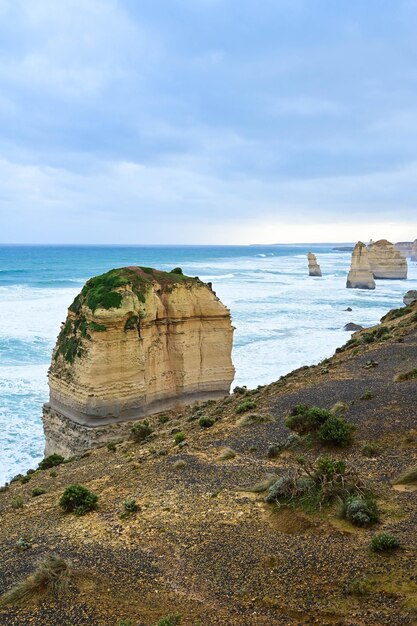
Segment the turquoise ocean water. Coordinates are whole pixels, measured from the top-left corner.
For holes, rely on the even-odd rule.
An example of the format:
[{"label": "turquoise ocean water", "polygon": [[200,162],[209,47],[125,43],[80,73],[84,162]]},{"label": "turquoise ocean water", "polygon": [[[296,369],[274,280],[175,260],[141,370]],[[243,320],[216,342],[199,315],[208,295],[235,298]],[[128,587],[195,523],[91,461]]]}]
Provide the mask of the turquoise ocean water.
[{"label": "turquoise ocean water", "polygon": [[[167,270],[179,265],[186,273],[211,282],[219,297],[231,310],[236,329],[233,356],[236,372],[235,384],[253,386],[270,382],[297,367],[317,362],[333,353],[350,335],[343,330],[344,324],[351,321],[365,325],[375,324],[388,309],[402,305],[402,296],[406,290],[417,287],[417,264],[409,264],[409,279],[405,281],[378,281],[375,292],[345,289],[345,281],[350,262],[350,253],[333,251],[333,245],[306,245],[301,244],[265,247],[235,246],[165,246],[0,246],[0,484],[15,474],[35,466],[42,457],[43,437],[40,415],[43,402],[48,399],[47,372],[54,343],[68,306],[88,278],[113,268],[128,265],[145,265]],[[316,253],[323,272],[323,278],[308,278],[306,254],[310,250]],[[353,309],[352,314],[344,311],[349,306]]]}]

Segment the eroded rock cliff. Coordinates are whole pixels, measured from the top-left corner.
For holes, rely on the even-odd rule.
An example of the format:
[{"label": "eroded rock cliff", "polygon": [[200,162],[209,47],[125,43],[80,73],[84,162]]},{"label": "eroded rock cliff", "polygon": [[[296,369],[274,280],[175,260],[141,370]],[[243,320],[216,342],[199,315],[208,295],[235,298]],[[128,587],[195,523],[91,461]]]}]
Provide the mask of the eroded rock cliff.
[{"label": "eroded rock cliff", "polygon": [[416,262],[417,262],[417,239],[413,242],[410,254],[411,261]]},{"label": "eroded rock cliff", "polygon": [[368,251],[368,256],[371,270],[375,279],[403,279],[407,278],[407,272],[408,268],[406,259],[400,251],[392,243],[385,239],[375,241]]},{"label": "eroded rock cliff", "polygon": [[114,425],[197,400],[216,399],[228,393],[235,373],[231,359],[233,329],[229,311],[208,286],[197,278],[186,277],[178,270],[168,273],[149,268],[129,267],[111,271],[88,281],[70,307],[56,344],[49,373],[50,401],[43,411],[47,452],[78,453],[94,444],[98,432],[102,440],[114,435]]},{"label": "eroded rock cliff", "polygon": [[308,262],[309,276],[317,276],[321,277],[322,275],[321,269],[320,266],[317,261],[315,254],[314,254],[310,252],[307,254]]},{"label": "eroded rock cliff", "polygon": [[375,289],[375,281],[371,269],[368,256],[368,251],[366,245],[362,242],[358,242],[355,246],[352,255],[351,268],[348,274],[346,286],[347,288],[368,289]]}]

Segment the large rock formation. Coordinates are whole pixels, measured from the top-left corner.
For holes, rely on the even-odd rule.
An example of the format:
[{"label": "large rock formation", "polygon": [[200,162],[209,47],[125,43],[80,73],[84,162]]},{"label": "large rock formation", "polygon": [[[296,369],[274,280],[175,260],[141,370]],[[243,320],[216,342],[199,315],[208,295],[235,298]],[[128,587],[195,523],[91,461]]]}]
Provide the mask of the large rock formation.
[{"label": "large rock formation", "polygon": [[403,298],[403,303],[407,306],[417,301],[417,290],[410,290],[405,293],[405,294]]},{"label": "large rock formation", "polygon": [[416,262],[417,262],[417,239],[416,239],[413,244],[411,249],[410,254],[411,261]]},{"label": "large rock formation", "polygon": [[413,242],[396,242],[398,243],[394,244],[396,249],[398,249],[402,254],[406,258],[411,256],[412,246],[413,248]]},{"label": "large rock formation", "polygon": [[317,261],[315,254],[314,254],[310,252],[307,254],[308,262],[309,276],[317,276],[321,277],[322,275],[321,269],[320,266]]},{"label": "large rock formation", "polygon": [[366,245],[362,242],[358,242],[355,246],[352,255],[351,268],[348,274],[346,286],[347,288],[370,289],[375,289],[375,281],[371,271],[368,256],[368,251]]},{"label": "large rock formation", "polygon": [[389,241],[383,239],[375,242],[368,251],[368,256],[371,270],[375,279],[407,279],[407,262],[405,258],[397,248]]},{"label": "large rock formation", "polygon": [[50,400],[44,409],[44,426],[46,438],[46,453],[59,452],[65,456],[77,453],[115,436],[117,424],[198,400],[216,399],[228,393],[235,373],[231,359],[233,329],[229,311],[208,286],[197,278],[185,277],[179,269],[169,273],[147,268],[129,267],[111,271],[88,281],[70,307],[56,344],[49,373]]}]

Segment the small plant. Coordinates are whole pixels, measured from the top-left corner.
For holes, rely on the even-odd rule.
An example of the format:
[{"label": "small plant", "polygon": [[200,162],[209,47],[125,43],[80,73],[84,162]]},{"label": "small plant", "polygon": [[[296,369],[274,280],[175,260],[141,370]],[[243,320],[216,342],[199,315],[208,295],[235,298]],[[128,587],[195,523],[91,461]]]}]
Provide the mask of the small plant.
[{"label": "small plant", "polygon": [[133,626],[133,622],[131,619],[127,618],[128,619],[123,619],[119,621],[117,626]]},{"label": "small plant", "polygon": [[237,386],[233,389],[233,393],[241,395],[244,395],[247,391],[247,387],[245,386]]},{"label": "small plant", "polygon": [[175,267],[175,268],[171,270],[171,272],[172,274],[183,275],[183,271],[181,267]]},{"label": "small plant", "polygon": [[347,585],[347,591],[348,595],[356,596],[358,597],[363,596],[367,594],[369,590],[369,579],[365,577],[354,577]]},{"label": "small plant", "polygon": [[16,543],[16,546],[19,550],[24,551],[29,549],[33,546],[32,545],[26,537],[23,536],[19,538]]},{"label": "small plant", "polygon": [[201,417],[198,422],[201,428],[208,428],[212,426],[215,422],[216,421],[212,418],[208,417]]},{"label": "small plant", "polygon": [[115,442],[113,442],[111,441],[107,443],[107,450],[112,452],[116,452],[117,451],[117,447]]},{"label": "small plant", "polygon": [[346,463],[342,460],[336,460],[323,456],[318,459],[316,464],[316,468],[317,474],[322,476],[331,477],[337,474],[344,475],[346,471],[347,467]]},{"label": "small plant", "polygon": [[378,521],[379,517],[375,501],[371,496],[366,497],[362,495],[354,494],[346,499],[342,506],[342,516],[356,526],[368,526]]},{"label": "small plant", "polygon": [[229,448],[227,448],[217,457],[216,461],[223,461],[232,459],[236,457],[236,453],[233,449]]},{"label": "small plant", "polygon": [[174,436],[174,441],[175,445],[179,445],[180,444],[186,440],[186,435],[182,432],[176,432]]},{"label": "small plant", "polygon": [[158,421],[162,424],[164,424],[168,422],[170,418],[169,417],[169,416],[165,414],[162,414],[158,416]]},{"label": "small plant", "polygon": [[12,499],[11,504],[12,508],[16,510],[18,509],[22,509],[24,505],[24,501],[22,496],[16,496],[16,497]]},{"label": "small plant", "polygon": [[90,491],[82,485],[74,484],[66,488],[58,503],[65,512],[73,512],[77,515],[81,516],[97,508],[98,497],[95,493]]},{"label": "small plant", "polygon": [[140,506],[137,504],[136,500],[132,498],[127,498],[123,503],[123,509],[120,515],[121,518],[124,519],[132,515],[140,510]]},{"label": "small plant", "polygon": [[25,484],[31,480],[31,475],[27,475],[23,476],[20,480],[21,483],[24,484]]},{"label": "small plant", "polygon": [[378,445],[374,443],[370,442],[365,444],[361,447],[361,451],[362,455],[368,458],[373,458],[377,456],[380,452],[380,449]]},{"label": "small plant", "polygon": [[29,600],[49,592],[58,595],[65,591],[68,587],[70,581],[75,576],[71,564],[67,561],[60,557],[55,555],[49,555],[39,562],[33,574],[32,574],[14,588],[4,594],[0,598],[0,606],[11,604],[12,605]]},{"label": "small plant", "polygon": [[363,401],[372,399],[374,396],[373,392],[369,390],[367,390],[360,396],[360,400],[362,400]]},{"label": "small plant", "polygon": [[330,412],[335,415],[345,414],[349,409],[349,405],[345,402],[341,401],[338,401],[331,407]]},{"label": "small plant", "polygon": [[345,447],[351,444],[353,438],[353,434],[355,430],[355,426],[347,422],[344,418],[335,416],[330,416],[320,428],[318,432],[318,436],[322,442],[334,444],[343,447]]},{"label": "small plant", "polygon": [[266,415],[255,413],[252,413],[241,416],[236,423],[238,426],[251,426],[251,425],[267,423],[272,421],[272,416],[267,414]]},{"label": "small plant", "polygon": [[37,497],[47,493],[47,489],[41,487],[37,487],[32,490],[32,497]]},{"label": "small plant", "polygon": [[107,330],[107,328],[105,325],[97,323],[93,321],[89,322],[89,329],[95,332],[103,332]]},{"label": "small plant", "polygon": [[407,372],[399,373],[394,377],[394,382],[401,382],[411,380],[417,378],[417,368],[415,368]]},{"label": "small plant", "polygon": [[145,441],[153,432],[153,430],[148,421],[149,420],[144,420],[134,425],[131,429],[131,438],[134,442],[139,443]]},{"label": "small plant", "polygon": [[53,467],[57,466],[63,463],[65,460],[63,456],[55,453],[44,458],[40,463],[39,462],[38,469],[43,470],[49,469]]},{"label": "small plant", "polygon": [[50,477],[54,478],[58,476],[58,475],[57,471],[53,470],[52,470],[49,475],[50,475]]},{"label": "small plant", "polygon": [[408,484],[417,483],[417,466],[409,470],[396,481],[396,484]]},{"label": "small plant", "polygon": [[185,460],[181,459],[177,459],[173,464],[173,468],[177,470],[177,469],[181,469],[185,468],[187,464],[186,464]]},{"label": "small plant", "polygon": [[178,626],[181,622],[181,614],[177,613],[175,613],[162,618],[157,622],[155,626]]},{"label": "small plant", "polygon": [[334,416],[328,410],[317,407],[309,407],[308,405],[300,404],[295,406],[286,420],[285,424],[289,428],[300,434],[317,431],[327,420]]},{"label": "small plant", "polygon": [[371,542],[371,549],[375,552],[383,552],[390,551],[399,547],[400,547],[400,543],[398,539],[390,533],[386,532],[382,532],[373,536]]},{"label": "small plant", "polygon": [[248,400],[247,400],[236,406],[235,410],[236,414],[241,414],[245,412],[256,408],[256,403],[252,401]]}]

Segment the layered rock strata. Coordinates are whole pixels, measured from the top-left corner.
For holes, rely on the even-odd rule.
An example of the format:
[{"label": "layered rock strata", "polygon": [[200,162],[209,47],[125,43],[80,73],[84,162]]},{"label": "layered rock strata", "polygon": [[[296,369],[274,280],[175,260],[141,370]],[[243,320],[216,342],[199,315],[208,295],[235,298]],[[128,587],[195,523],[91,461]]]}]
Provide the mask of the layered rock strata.
[{"label": "layered rock strata", "polygon": [[114,425],[195,401],[219,398],[228,393],[234,376],[234,370],[231,358],[233,330],[229,311],[206,284],[197,279],[184,276],[179,268],[169,273],[147,268],[129,267],[115,270],[89,280],[69,308],[67,318],[61,329],[53,354],[49,375],[50,401],[44,408],[44,428],[46,436],[46,453],[57,452],[65,455],[77,453],[115,435]]},{"label": "layered rock strata", "polygon": [[346,286],[347,288],[368,289],[375,289],[375,282],[368,259],[368,251],[366,245],[362,242],[358,242],[355,246],[352,255],[351,267],[348,274]]},{"label": "layered rock strata", "polygon": [[396,249],[398,249],[402,254],[406,258],[411,256],[412,246],[413,248],[413,242],[396,242],[398,243],[394,244]]},{"label": "layered rock strata", "polygon": [[375,279],[406,279],[408,269],[406,260],[402,253],[389,241],[383,239],[375,242],[368,251],[369,262],[373,275]]},{"label": "layered rock strata", "polygon": [[317,261],[315,254],[314,254],[310,252],[307,254],[308,262],[309,276],[317,276],[321,277],[322,275],[321,269],[320,266]]},{"label": "layered rock strata", "polygon": [[412,262],[417,262],[417,239],[416,239],[413,244],[410,253],[410,257]]}]

